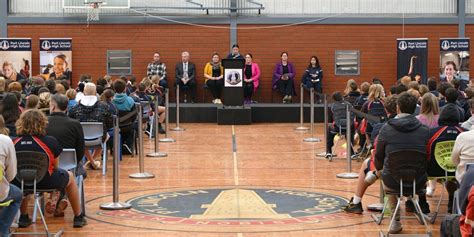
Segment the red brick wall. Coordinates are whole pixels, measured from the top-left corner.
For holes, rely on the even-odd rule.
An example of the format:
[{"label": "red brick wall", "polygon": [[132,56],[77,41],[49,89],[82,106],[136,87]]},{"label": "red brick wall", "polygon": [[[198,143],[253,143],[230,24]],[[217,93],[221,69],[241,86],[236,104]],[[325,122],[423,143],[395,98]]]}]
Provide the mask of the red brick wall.
[{"label": "red brick wall", "polygon": [[[255,27],[259,25],[240,25],[238,32],[238,40],[242,53],[251,52],[262,70],[260,102],[269,102],[271,95],[271,77],[274,65],[279,60],[281,51],[289,51],[289,57],[296,67],[298,84],[311,55],[317,55],[324,70],[324,91],[329,92],[343,89],[348,78],[353,78],[359,82],[370,80],[375,76],[381,79],[387,88],[396,81],[396,38],[402,38],[402,25],[306,25],[267,29],[243,29],[247,27]],[[80,74],[89,73],[95,78],[106,74],[106,49],[131,49],[133,57],[133,74],[140,78],[146,74],[146,65],[151,59],[154,51],[160,51],[163,61],[167,64],[170,82],[174,81],[174,64],[180,60],[180,52],[184,50],[190,51],[192,61],[197,64],[198,85],[198,99],[202,94],[203,74],[202,69],[214,51],[219,52],[223,58],[228,53],[229,39],[229,29],[200,28],[180,25],[92,25],[88,28],[83,25],[8,25],[8,37],[31,37],[33,41],[33,72],[37,72],[39,63],[39,37],[73,37],[73,75],[76,81]],[[457,37],[457,25],[405,25],[405,38],[429,38],[428,68],[429,76],[437,76],[439,61],[439,38],[450,37]],[[335,50],[354,50],[360,50],[361,60],[361,74],[357,76],[334,76],[334,58]],[[474,39],[474,25],[466,27],[466,36]]]}]

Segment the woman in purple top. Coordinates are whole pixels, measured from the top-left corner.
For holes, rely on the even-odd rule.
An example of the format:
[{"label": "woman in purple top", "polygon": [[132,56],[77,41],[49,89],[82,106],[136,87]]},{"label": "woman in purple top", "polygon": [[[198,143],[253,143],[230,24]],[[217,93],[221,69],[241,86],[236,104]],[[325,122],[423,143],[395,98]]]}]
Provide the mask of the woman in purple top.
[{"label": "woman in purple top", "polygon": [[272,84],[272,88],[274,89],[278,88],[280,92],[283,96],[283,103],[291,103],[292,96],[295,96],[296,94],[294,87],[295,70],[292,64],[288,60],[288,52],[281,52],[281,62],[276,64],[273,75]]}]

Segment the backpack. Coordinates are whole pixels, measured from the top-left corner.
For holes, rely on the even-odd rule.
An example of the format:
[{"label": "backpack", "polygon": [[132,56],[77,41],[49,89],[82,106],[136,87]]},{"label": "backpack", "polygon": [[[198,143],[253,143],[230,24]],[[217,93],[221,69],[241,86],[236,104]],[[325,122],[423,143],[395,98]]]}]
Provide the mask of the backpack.
[{"label": "backpack", "polygon": [[460,226],[460,219],[461,215],[457,214],[452,214],[444,217],[442,220],[440,228],[440,236],[443,237],[461,237]]}]

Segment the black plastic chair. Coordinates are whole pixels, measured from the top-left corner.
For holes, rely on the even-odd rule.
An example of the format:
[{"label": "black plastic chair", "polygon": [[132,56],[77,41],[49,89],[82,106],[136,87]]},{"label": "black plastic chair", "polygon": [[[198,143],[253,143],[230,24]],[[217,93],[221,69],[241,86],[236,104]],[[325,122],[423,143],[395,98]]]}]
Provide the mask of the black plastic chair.
[{"label": "black plastic chair", "polygon": [[61,236],[64,230],[62,229],[55,233],[50,233],[46,222],[44,216],[42,209],[38,207],[40,207],[40,199],[43,193],[48,192],[52,192],[56,189],[37,189],[37,183],[40,183],[45,177],[49,167],[49,159],[46,153],[42,152],[32,151],[22,151],[16,152],[17,160],[17,176],[14,178],[21,183],[21,188],[24,195],[30,194],[34,195],[35,206],[38,210],[45,230],[45,233],[30,232],[26,233],[15,233],[15,235],[38,235],[57,236]]},{"label": "black plastic chair", "polygon": [[[389,229],[390,230],[395,220],[401,204],[402,197],[406,197],[412,201],[418,214],[417,217],[424,226],[425,224],[426,232],[430,237],[431,231],[427,223],[426,217],[422,214],[417,195],[421,194],[424,190],[424,185],[427,181],[419,177],[426,177],[427,161],[427,154],[419,151],[406,149],[406,150],[395,151],[390,153],[388,158],[385,159],[384,170],[382,174],[382,180],[389,180],[391,179],[399,181],[399,187],[389,187],[385,181],[383,187],[384,187],[385,195],[397,195],[397,203],[395,209],[392,213]],[[381,214],[377,216],[376,214],[371,215],[379,226],[382,222],[388,202],[388,198],[384,203],[384,207]],[[385,236],[385,234],[381,231],[379,236]],[[417,183],[422,184],[417,187]]]}]

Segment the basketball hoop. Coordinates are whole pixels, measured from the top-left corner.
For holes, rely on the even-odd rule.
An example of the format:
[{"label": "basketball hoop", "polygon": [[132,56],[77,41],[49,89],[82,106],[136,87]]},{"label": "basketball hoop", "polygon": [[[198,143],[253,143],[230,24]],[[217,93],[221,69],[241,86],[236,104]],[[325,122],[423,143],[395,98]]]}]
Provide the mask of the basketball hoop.
[{"label": "basketball hoop", "polygon": [[101,1],[96,1],[92,2],[86,1],[85,3],[87,6],[87,22],[89,26],[89,23],[95,21],[95,22],[99,21],[100,7],[100,6],[105,3]]}]

